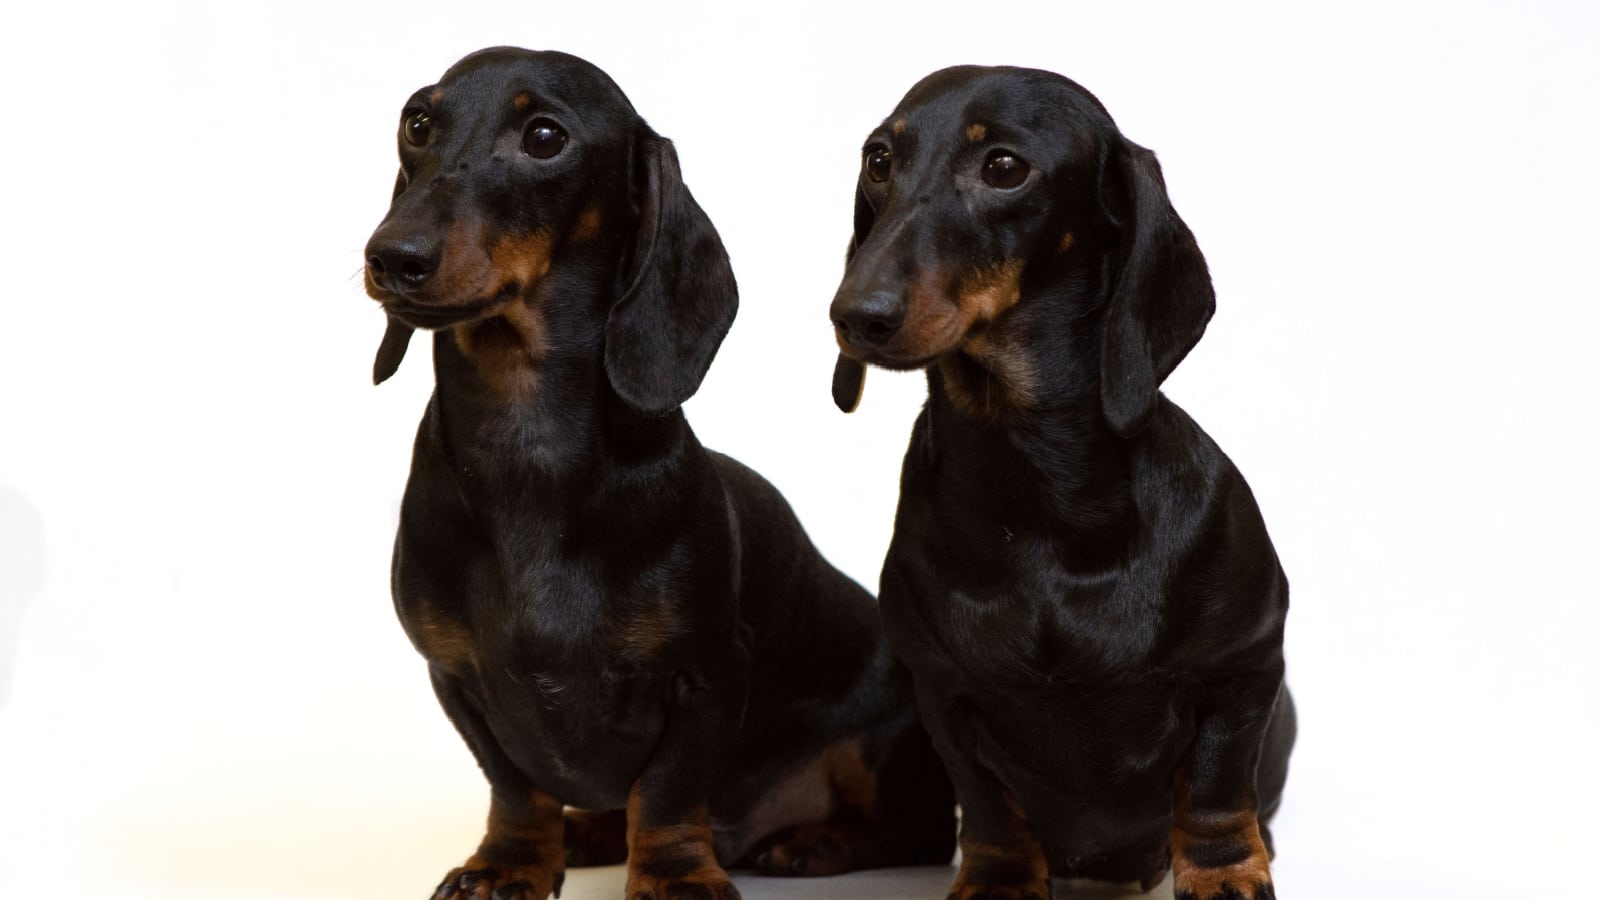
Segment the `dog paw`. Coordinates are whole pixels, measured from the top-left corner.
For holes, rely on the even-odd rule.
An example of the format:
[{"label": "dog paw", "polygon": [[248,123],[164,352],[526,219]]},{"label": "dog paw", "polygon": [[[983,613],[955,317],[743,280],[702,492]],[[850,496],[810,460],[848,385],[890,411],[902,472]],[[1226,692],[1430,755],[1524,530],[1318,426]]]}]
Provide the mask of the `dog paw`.
[{"label": "dog paw", "polygon": [[681,875],[652,875],[635,872],[630,874],[626,890],[627,900],[741,900],[741,894],[721,867],[709,867]]},{"label": "dog paw", "polygon": [[1176,878],[1174,889],[1175,900],[1276,900],[1275,891],[1270,879],[1261,880],[1252,876],[1227,876],[1203,871]]},{"label": "dog paw", "polygon": [[819,823],[790,829],[778,835],[756,855],[754,862],[763,875],[808,877],[840,874],[851,870],[851,836],[838,827],[824,823]]},{"label": "dog paw", "polygon": [[452,870],[439,885],[432,895],[432,900],[544,900],[551,897],[559,898],[564,876],[564,872],[551,872],[541,868],[481,868],[470,861],[467,865]]},{"label": "dog paw", "polygon": [[1253,826],[1236,835],[1225,835],[1203,840],[1175,831],[1172,857],[1175,900],[1275,900],[1267,853]]}]

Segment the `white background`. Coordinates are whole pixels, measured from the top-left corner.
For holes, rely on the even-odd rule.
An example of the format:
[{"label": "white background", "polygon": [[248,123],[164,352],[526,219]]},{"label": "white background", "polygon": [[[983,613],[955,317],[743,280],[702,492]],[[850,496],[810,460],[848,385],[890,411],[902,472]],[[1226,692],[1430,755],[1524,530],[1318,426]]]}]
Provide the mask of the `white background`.
[{"label": "white background", "polygon": [[[389,548],[415,424],[431,385],[425,341],[381,390],[367,383],[383,317],[360,290],[361,248],[388,204],[399,105],[464,53],[493,43],[565,49],[608,69],[656,129],[677,140],[686,180],[722,232],[743,288],[740,317],[689,414],[704,442],[744,459],[784,489],[827,556],[870,586],[887,542],[900,458],[923,381],[873,371],[860,412],[843,417],[828,401],[833,346],[825,311],[841,270],[860,140],[930,69],[965,62],[1030,64],[1066,73],[1098,94],[1130,137],[1160,153],[1174,200],[1207,252],[1220,300],[1209,333],[1167,386],[1250,478],[1294,587],[1287,653],[1304,724],[1278,831],[1280,897],[1525,897],[1593,883],[1597,789],[1597,403],[1597,17],[1589,3],[1012,3],[833,4],[386,3],[362,9],[235,4],[8,5],[0,17],[0,659],[0,896],[421,898],[477,841],[487,793],[392,616],[386,586]],[[804,885],[806,897],[879,889],[940,898],[949,875]],[[620,871],[587,883],[596,897],[621,893]]]}]

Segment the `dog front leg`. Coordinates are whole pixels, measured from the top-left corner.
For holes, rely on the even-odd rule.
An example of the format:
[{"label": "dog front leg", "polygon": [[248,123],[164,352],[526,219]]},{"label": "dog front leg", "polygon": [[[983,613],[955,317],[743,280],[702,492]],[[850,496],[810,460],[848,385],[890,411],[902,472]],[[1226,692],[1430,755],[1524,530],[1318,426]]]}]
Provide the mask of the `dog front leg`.
[{"label": "dog front leg", "polygon": [[476,851],[461,865],[451,870],[435,890],[434,900],[540,900],[559,895],[564,878],[563,807],[559,800],[538,789],[506,756],[458,678],[433,665],[429,668],[437,698],[478,762],[491,786],[491,801],[485,835]]},{"label": "dog front leg", "polygon": [[1256,777],[1264,737],[1282,681],[1282,669],[1236,678],[1213,689],[1204,699],[1198,713],[1196,735],[1174,779],[1174,826],[1170,837],[1176,900],[1273,900],[1275,894],[1269,870],[1269,854],[1263,841],[1258,816]]},{"label": "dog front leg", "polygon": [[676,900],[685,896],[703,900],[739,900],[740,895],[716,858],[706,802],[713,783],[720,775],[738,737],[748,693],[749,671],[747,654],[740,648],[715,669],[679,673],[671,693],[667,724],[657,750],[631,792],[627,812],[627,900]]},{"label": "dog front leg", "polygon": [[969,742],[961,740],[958,723],[970,721],[970,711],[941,705],[936,695],[922,690],[925,684],[918,682],[919,698],[924,715],[923,720],[953,785],[961,811],[959,838],[961,865],[947,900],[1048,900],[1052,896],[1048,862],[1019,805],[996,776],[976,761]]}]

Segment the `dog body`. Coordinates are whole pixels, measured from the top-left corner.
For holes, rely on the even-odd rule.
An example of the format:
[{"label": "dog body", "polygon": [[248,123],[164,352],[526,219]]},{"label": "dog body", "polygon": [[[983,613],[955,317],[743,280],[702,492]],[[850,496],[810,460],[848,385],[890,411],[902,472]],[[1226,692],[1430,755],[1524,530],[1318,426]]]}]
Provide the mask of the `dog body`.
[{"label": "dog body", "polygon": [[566,864],[629,863],[628,897],[737,897],[722,866],[753,863],[771,874],[828,874],[853,868],[942,861],[953,851],[953,798],[914,712],[908,676],[889,656],[871,596],[820,558],[779,493],[747,468],[700,446],[678,407],[698,386],[737,309],[736,285],[717,234],[682,184],[672,146],[649,130],[608,76],[572,56],[500,48],[472,54],[410,100],[401,118],[401,171],[392,208],[368,245],[368,287],[391,317],[374,372],[379,381],[396,369],[414,327],[432,328],[437,385],[418,432],[394,556],[394,602],[407,634],[426,659],[439,700],[492,785],[488,831],[477,852],[440,884],[436,897],[542,898],[559,890]]},{"label": "dog body", "polygon": [[1231,460],[1157,388],[1199,338],[1215,304],[1202,255],[1169,203],[1154,155],[1124,139],[1098,101],[1067,79],[1037,70],[959,67],[924,78],[868,139],[857,197],[851,257],[832,311],[842,351],[834,395],[848,409],[859,394],[863,363],[928,371],[929,399],[913,429],[879,601],[891,643],[913,671],[919,703],[963,808],[963,864],[952,897],[1046,898],[1050,876],[1156,883],[1171,860],[1179,898],[1271,897],[1266,823],[1281,797],[1296,720],[1283,680],[1282,636],[1289,590],[1254,499]]}]

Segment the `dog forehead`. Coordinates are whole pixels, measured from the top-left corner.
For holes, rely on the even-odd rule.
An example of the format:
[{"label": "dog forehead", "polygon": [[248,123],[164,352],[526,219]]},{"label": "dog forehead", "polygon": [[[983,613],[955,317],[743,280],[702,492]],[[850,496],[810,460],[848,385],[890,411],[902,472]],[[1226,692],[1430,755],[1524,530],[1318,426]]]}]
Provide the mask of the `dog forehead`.
[{"label": "dog forehead", "polygon": [[534,51],[512,47],[496,47],[478,51],[465,57],[447,70],[437,85],[437,100],[449,105],[470,104],[479,109],[503,106],[520,109],[536,104],[600,119],[631,119],[636,115],[630,101],[612,79],[602,70],[581,58],[557,51]]},{"label": "dog forehead", "polygon": [[971,142],[986,137],[1016,139],[1026,134],[1070,139],[1097,130],[1116,128],[1097,98],[1068,78],[1043,70],[1014,67],[957,66],[934,72],[912,87],[890,118],[891,123],[903,123],[902,130],[941,140],[962,137]]}]

